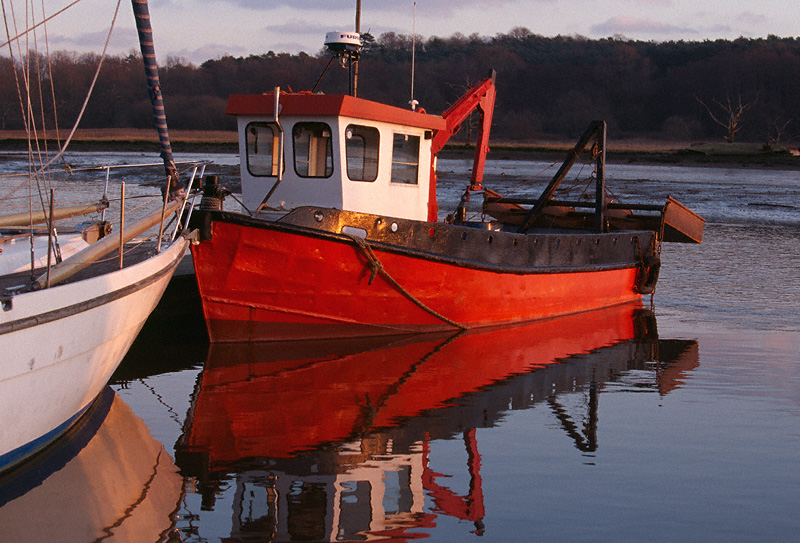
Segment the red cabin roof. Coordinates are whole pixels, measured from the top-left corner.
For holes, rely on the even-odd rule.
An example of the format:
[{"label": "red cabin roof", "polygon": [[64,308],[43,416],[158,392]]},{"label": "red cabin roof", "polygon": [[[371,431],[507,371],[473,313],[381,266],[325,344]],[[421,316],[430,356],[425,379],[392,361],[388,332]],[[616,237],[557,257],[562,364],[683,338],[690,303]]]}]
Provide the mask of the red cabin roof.
[{"label": "red cabin roof", "polygon": [[[442,130],[446,128],[446,122],[442,117],[400,108],[346,95],[331,95],[300,93],[280,93],[281,115],[314,116],[344,116],[433,130]],[[274,92],[254,95],[230,95],[225,114],[234,115],[265,115],[272,116],[274,112]]]}]

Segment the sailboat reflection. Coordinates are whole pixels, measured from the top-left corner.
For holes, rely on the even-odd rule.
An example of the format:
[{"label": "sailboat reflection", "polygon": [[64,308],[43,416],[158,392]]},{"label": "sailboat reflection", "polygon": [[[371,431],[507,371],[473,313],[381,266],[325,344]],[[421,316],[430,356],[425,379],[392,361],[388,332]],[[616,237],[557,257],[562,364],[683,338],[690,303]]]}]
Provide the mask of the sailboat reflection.
[{"label": "sailboat reflection", "polygon": [[[658,340],[654,315],[634,304],[522,326],[448,336],[430,336],[385,340],[213,345],[198,383],[182,435],[176,446],[176,460],[185,477],[195,478],[204,511],[226,506],[215,502],[224,487],[234,484],[232,540],[256,538],[268,540],[414,539],[425,536],[418,530],[433,527],[438,514],[474,522],[476,534],[483,531],[484,505],[476,429],[494,426],[510,409],[524,409],[546,401],[579,451],[594,451],[598,446],[596,423],[598,393],[611,382],[667,394],[699,363],[696,341]],[[430,442],[460,436],[466,446],[469,489],[463,496],[445,486],[443,476],[430,468]],[[575,391],[589,391],[588,414],[575,418],[558,398]]]},{"label": "sailboat reflection", "polygon": [[166,541],[175,525],[175,516],[183,494],[183,482],[171,458],[162,445],[151,436],[147,427],[110,388],[106,388],[83,418],[63,436],[32,459],[0,478],[0,512],[1,540],[18,543],[51,541],[84,543],[88,541]]}]

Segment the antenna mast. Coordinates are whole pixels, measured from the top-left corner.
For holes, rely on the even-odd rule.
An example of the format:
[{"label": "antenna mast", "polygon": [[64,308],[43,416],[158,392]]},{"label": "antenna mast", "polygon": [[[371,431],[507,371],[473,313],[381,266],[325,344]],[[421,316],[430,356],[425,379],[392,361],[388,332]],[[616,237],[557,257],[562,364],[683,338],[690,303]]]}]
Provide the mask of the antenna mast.
[{"label": "antenna mast", "polygon": [[411,98],[409,102],[411,106],[412,111],[415,111],[418,103],[414,98],[414,89],[415,67],[415,59],[416,37],[415,25],[416,21],[416,0],[413,4],[412,36],[412,55],[411,78]]},{"label": "antenna mast", "polygon": [[361,0],[357,0],[356,11],[356,31],[334,32],[327,32],[325,40],[325,45],[332,54],[332,56],[313,88],[312,93],[317,89],[328,69],[335,59],[339,60],[341,66],[348,69],[348,91],[351,96],[355,97],[357,94],[358,72],[358,61],[361,49],[363,44],[360,33],[360,18]]},{"label": "antenna mast", "polygon": [[[358,79],[358,57],[356,57],[353,66],[353,92],[352,94],[355,98],[357,95]],[[356,11],[355,28],[355,32],[360,35],[361,15],[361,0],[356,0]]]}]

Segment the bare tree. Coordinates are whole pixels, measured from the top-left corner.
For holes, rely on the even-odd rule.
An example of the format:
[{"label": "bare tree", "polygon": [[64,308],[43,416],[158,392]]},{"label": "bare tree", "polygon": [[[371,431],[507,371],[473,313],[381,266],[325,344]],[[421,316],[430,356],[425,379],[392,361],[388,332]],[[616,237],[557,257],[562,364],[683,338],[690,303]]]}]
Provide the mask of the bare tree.
[{"label": "bare tree", "polygon": [[[787,134],[788,130],[788,126],[792,121],[794,119],[789,119],[781,124],[781,120],[777,119],[774,119],[770,128],[768,137],[770,142],[774,144],[780,144],[782,138]],[[776,136],[772,137],[773,132]]]},{"label": "bare tree", "polygon": [[735,138],[736,133],[740,131],[743,123],[742,118],[746,112],[756,104],[758,100],[758,94],[752,102],[743,103],[741,93],[736,104],[734,104],[729,95],[725,104],[714,98],[712,98],[713,103],[717,105],[721,112],[719,117],[712,111],[710,107],[696,96],[695,97],[698,102],[703,105],[713,120],[718,124],[725,128],[727,132],[725,138],[728,143],[733,143]]}]

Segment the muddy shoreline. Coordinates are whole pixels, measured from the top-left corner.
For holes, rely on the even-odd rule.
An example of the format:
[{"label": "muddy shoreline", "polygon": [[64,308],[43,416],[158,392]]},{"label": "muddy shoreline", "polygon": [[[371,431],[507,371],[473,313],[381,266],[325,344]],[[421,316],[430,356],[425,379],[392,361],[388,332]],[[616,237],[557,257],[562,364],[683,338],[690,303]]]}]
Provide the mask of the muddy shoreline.
[{"label": "muddy shoreline", "polygon": [[[786,170],[800,170],[800,158],[785,151],[732,153],[728,154],[709,154],[691,150],[691,148],[665,149],[628,149],[623,146],[622,150],[610,148],[607,152],[607,162],[611,164],[632,164],[643,165],[652,164],[764,169],[771,168]],[[487,157],[494,160],[536,160],[562,162],[573,146],[556,147],[552,146],[545,147],[513,145],[509,146],[494,145]],[[444,158],[472,157],[473,150],[462,147],[445,147],[440,156]],[[586,150],[583,155],[588,157]]]}]

